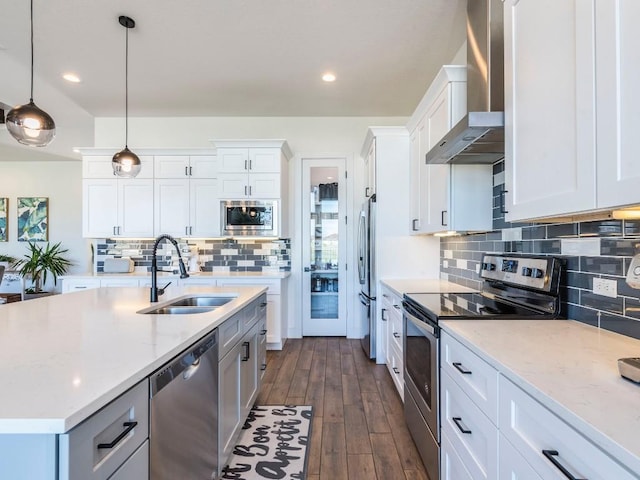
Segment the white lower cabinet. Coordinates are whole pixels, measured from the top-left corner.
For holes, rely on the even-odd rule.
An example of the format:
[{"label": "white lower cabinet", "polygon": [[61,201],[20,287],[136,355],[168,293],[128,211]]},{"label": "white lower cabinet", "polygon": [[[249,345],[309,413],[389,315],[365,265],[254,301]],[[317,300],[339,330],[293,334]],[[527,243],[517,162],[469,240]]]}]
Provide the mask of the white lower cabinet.
[{"label": "white lower cabinet", "polygon": [[79,480],[102,479],[109,478],[139,447],[148,438],[149,428],[149,385],[147,379],[137,385],[69,432],[59,436],[59,471],[60,479]]},{"label": "white lower cabinet", "polygon": [[262,376],[262,362],[266,362],[266,351],[261,345],[263,337],[261,333],[266,322],[266,311],[263,305],[267,295],[262,295],[246,308],[223,323],[219,328],[219,346],[218,389],[219,393],[218,406],[218,444],[219,464],[221,469],[225,466],[240,433],[243,424],[258,395]]},{"label": "white lower cabinet", "polygon": [[577,479],[600,479],[637,480],[637,476],[633,475],[587,439],[533,398],[502,375],[499,382],[500,401],[500,414],[499,419],[500,431],[540,476],[546,480],[565,480],[573,477]]},{"label": "white lower cabinet", "polygon": [[286,279],[217,279],[217,286],[222,287],[240,286],[267,287],[267,316],[266,327],[267,331],[266,335],[267,347],[270,349],[281,350],[285,342],[288,329],[287,312]]},{"label": "white lower cabinet", "polygon": [[147,439],[143,444],[108,480],[143,480],[149,478],[149,442]]},{"label": "white lower cabinet", "polygon": [[83,278],[62,278],[62,293],[66,293],[91,289],[98,288],[100,287],[100,280],[96,278],[95,279]]},{"label": "white lower cabinet", "polygon": [[543,480],[516,449],[506,439],[503,434],[499,434],[499,480]]},{"label": "white lower cabinet", "polygon": [[463,462],[457,454],[455,449],[446,434],[442,432],[441,439],[441,457],[440,480],[474,480],[465,467]]},{"label": "white lower cabinet", "polygon": [[579,479],[598,480],[639,480],[637,473],[632,473],[568,424],[507,378],[508,372],[503,373],[443,330],[441,341],[441,419],[442,447],[441,451],[442,479],[555,480]]},{"label": "white lower cabinet", "polygon": [[441,370],[445,372],[459,385],[475,404],[479,406],[492,422],[497,425],[498,419],[498,371],[448,334],[444,333],[441,338]]},{"label": "white lower cabinet", "polygon": [[235,440],[235,434],[242,425],[240,394],[240,384],[239,380],[241,375],[242,361],[242,347],[240,342],[235,344],[224,357],[220,358],[218,367],[219,377],[219,397],[218,412],[219,416],[218,435],[219,461],[222,467],[232,450]]},{"label": "white lower cabinet", "polygon": [[383,325],[382,331],[383,337],[379,343],[384,349],[384,353],[387,367],[401,398],[404,398],[403,344],[403,320],[401,307],[402,303],[402,298],[390,289],[382,285],[381,318]]},{"label": "white lower cabinet", "polygon": [[447,435],[460,458],[471,475],[470,478],[492,480],[497,478],[498,464],[498,429],[483,412],[456,383],[447,373],[443,372],[441,376],[441,423],[442,433]]}]

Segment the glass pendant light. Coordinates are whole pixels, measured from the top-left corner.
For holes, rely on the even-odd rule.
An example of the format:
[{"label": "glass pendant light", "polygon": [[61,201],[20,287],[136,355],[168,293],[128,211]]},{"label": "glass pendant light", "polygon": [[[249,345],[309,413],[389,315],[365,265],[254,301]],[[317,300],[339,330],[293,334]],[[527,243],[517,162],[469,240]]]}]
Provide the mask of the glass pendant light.
[{"label": "glass pendant light", "polygon": [[135,27],[135,22],[132,18],[125,16],[119,16],[119,22],[125,29],[126,34],[125,49],[125,145],[124,149],[118,152],[113,156],[112,163],[114,174],[118,176],[132,178],[137,176],[141,169],[141,162],[138,156],[129,150],[127,145],[128,141],[128,30]]},{"label": "glass pendant light", "polygon": [[53,139],[56,133],[54,120],[50,115],[36,106],[33,100],[34,58],[33,35],[33,0],[30,2],[31,52],[31,79],[30,100],[28,104],[21,105],[14,108],[9,111],[6,118],[6,125],[9,132],[17,141],[25,145],[40,147],[48,145]]}]

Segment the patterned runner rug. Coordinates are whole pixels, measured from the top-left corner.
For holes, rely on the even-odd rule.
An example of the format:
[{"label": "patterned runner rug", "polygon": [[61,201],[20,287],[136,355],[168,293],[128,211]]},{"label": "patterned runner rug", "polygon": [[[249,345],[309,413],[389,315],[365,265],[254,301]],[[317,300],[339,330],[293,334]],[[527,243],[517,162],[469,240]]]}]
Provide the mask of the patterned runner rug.
[{"label": "patterned runner rug", "polygon": [[307,446],[310,436],[312,413],[312,406],[269,405],[271,406],[254,406],[249,415],[228,464],[224,469],[221,478],[227,480],[244,480],[281,479],[302,480],[306,478],[307,463]]}]

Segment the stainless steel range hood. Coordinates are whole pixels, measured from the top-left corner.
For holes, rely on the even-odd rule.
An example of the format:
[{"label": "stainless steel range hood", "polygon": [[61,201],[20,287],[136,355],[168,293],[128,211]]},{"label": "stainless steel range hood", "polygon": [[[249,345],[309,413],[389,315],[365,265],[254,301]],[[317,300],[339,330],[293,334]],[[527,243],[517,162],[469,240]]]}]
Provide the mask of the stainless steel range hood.
[{"label": "stainless steel range hood", "polygon": [[494,163],[504,157],[504,61],[503,28],[503,0],[468,0],[467,15],[467,113],[426,155],[426,163],[431,164],[455,163],[466,164],[483,164]]}]

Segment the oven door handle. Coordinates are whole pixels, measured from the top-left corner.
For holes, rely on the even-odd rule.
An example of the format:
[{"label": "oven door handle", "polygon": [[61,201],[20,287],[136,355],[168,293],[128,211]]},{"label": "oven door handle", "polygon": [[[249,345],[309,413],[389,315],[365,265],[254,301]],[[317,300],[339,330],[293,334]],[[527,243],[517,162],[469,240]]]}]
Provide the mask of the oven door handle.
[{"label": "oven door handle", "polygon": [[428,320],[422,321],[415,316],[410,313],[405,309],[404,312],[405,317],[410,321],[419,329],[439,339],[439,327],[431,324]]}]

